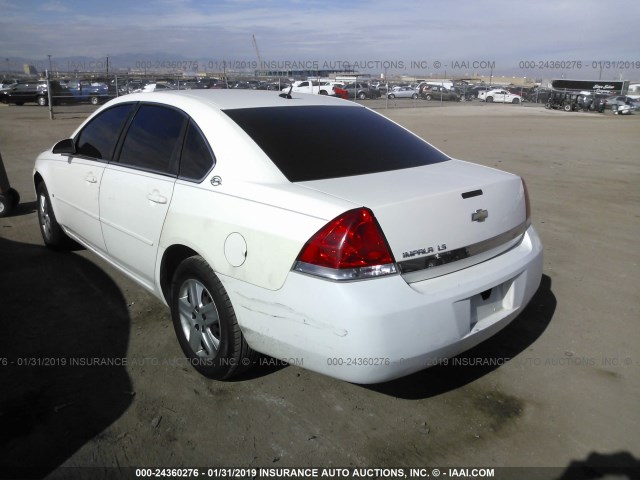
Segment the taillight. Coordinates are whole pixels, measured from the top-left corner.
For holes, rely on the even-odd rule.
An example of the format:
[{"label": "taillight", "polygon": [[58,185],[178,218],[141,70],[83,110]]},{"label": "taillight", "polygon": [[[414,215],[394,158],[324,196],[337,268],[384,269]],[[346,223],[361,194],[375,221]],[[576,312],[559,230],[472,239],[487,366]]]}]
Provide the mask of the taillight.
[{"label": "taillight", "polygon": [[526,212],[526,221],[530,223],[531,213],[531,208],[529,195],[527,186],[525,180],[521,177],[522,184],[524,193]]},{"label": "taillight", "polygon": [[299,255],[294,266],[294,270],[305,273],[335,280],[351,280],[369,278],[397,273],[394,259],[381,229],[372,212],[365,207],[348,211],[329,222],[308,240]]}]

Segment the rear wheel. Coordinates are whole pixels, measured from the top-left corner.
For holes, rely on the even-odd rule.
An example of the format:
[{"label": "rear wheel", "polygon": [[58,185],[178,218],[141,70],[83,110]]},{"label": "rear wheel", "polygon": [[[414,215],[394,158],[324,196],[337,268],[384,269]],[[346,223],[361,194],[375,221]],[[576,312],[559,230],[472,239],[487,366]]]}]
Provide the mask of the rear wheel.
[{"label": "rear wheel", "polygon": [[411,98],[415,100],[416,99],[418,98],[418,95],[415,93],[414,93]]},{"label": "rear wheel", "polygon": [[431,94],[427,94],[425,97],[425,99],[429,101],[432,100],[432,96]]},{"label": "rear wheel", "polygon": [[565,106],[563,107],[565,111],[570,112],[572,110],[572,106],[569,104],[565,104],[567,105],[563,105]]},{"label": "rear wheel", "polygon": [[388,97],[390,99],[394,99],[395,97],[395,95],[393,94],[389,94]]},{"label": "rear wheel", "polygon": [[40,106],[45,106],[47,105],[47,101],[46,97],[42,96],[39,96],[37,99],[37,104]]},{"label": "rear wheel", "polygon": [[90,103],[93,105],[98,105],[99,101],[99,98],[95,96],[91,96],[93,97],[90,97]]},{"label": "rear wheel", "polygon": [[493,102],[493,98],[494,97],[490,96],[486,98],[486,102],[488,103],[492,103]]},{"label": "rear wheel", "polygon": [[520,102],[521,101],[517,98],[514,98],[512,101],[513,104],[519,104]]},{"label": "rear wheel", "polygon": [[360,92],[358,95],[358,98],[361,100],[363,100],[367,98],[366,94],[364,92]]},{"label": "rear wheel", "polygon": [[201,256],[193,256],[183,261],[176,270],[171,287],[170,307],[175,331],[181,347],[195,369],[206,377],[223,380],[243,372],[252,366],[257,356],[247,344],[238,325],[235,313],[227,293],[222,284],[211,268]]}]

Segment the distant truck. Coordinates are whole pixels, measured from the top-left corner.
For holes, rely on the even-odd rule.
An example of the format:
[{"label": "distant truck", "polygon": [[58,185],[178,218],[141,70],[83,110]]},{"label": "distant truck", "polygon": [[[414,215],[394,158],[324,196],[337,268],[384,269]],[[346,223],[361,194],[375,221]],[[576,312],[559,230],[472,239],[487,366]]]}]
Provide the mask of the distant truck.
[{"label": "distant truck", "polygon": [[93,105],[97,105],[100,103],[109,99],[109,89],[107,85],[103,83],[93,83],[88,80],[71,80],[67,82],[68,91],[75,97],[76,102],[88,102]]},{"label": "distant truck", "polygon": [[282,90],[288,93],[290,89],[294,93],[320,94],[321,95],[334,95],[334,84],[328,81],[306,80],[301,81],[296,81],[290,86],[282,88]]}]

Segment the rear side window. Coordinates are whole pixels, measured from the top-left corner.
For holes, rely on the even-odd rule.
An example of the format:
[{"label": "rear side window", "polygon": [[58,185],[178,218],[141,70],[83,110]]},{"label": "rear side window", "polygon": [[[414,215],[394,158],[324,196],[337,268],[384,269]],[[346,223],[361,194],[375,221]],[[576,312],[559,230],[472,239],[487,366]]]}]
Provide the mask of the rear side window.
[{"label": "rear side window", "polygon": [[186,120],[186,116],[177,110],[157,105],[142,105],[136,113],[127,132],[118,161],[122,164],[144,170],[167,175],[176,175],[180,150],[182,145],[181,141]]},{"label": "rear side window", "polygon": [[122,128],[129,116],[135,104],[118,105],[102,112],[87,124],[79,134],[76,144],[76,151],[78,155],[106,161],[110,160],[113,156],[120,132]]},{"label": "rear side window", "polygon": [[262,149],[291,182],[308,181],[375,173],[427,165],[448,160],[447,156],[406,130],[383,117],[365,108],[333,106],[293,106],[226,110],[225,113],[241,127]]},{"label": "rear side window", "polygon": [[192,181],[201,181],[214,165],[215,161],[214,157],[203,135],[193,121],[190,121],[188,129],[185,138],[181,156],[179,178]]}]

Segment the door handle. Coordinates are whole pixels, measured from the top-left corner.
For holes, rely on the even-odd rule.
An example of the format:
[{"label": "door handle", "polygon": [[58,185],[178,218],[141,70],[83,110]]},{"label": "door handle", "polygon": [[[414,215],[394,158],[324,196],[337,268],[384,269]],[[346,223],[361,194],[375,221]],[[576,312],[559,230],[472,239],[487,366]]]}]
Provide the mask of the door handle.
[{"label": "door handle", "polygon": [[147,195],[148,200],[155,203],[161,204],[165,204],[167,203],[167,199],[166,197],[161,195],[158,191],[153,191],[153,192]]},{"label": "door handle", "polygon": [[92,173],[88,173],[85,177],[85,180],[89,183],[97,183],[97,179]]}]

